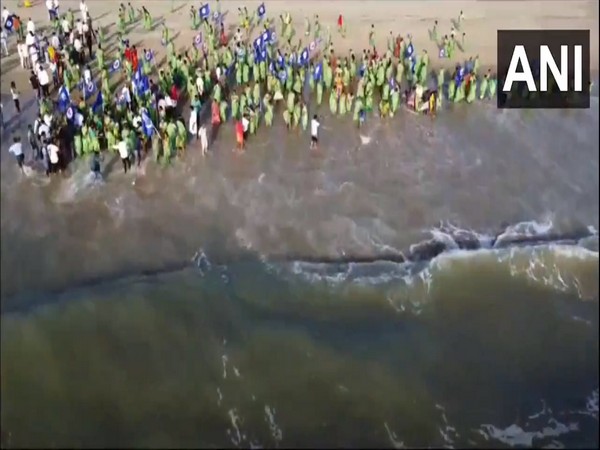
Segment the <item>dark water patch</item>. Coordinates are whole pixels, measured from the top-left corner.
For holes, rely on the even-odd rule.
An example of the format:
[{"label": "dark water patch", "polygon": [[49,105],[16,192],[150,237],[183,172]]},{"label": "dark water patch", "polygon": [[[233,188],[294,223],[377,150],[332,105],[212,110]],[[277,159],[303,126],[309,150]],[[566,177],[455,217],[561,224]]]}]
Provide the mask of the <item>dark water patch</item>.
[{"label": "dark water patch", "polygon": [[[70,293],[71,301],[26,315],[2,315],[2,426],[11,431],[14,447],[52,443],[69,446],[177,446],[238,446],[230,412],[235,410],[243,438],[239,445],[311,447],[321,444],[352,447],[392,445],[385,425],[408,446],[440,446],[447,443],[437,430],[444,425],[436,405],[443,405],[450,423],[460,435],[454,445],[485,444],[485,440],[473,430],[488,422],[504,428],[514,422],[524,426],[526,417],[538,411],[541,397],[557,412],[580,407],[591,390],[597,388],[597,313],[591,328],[565,319],[554,307],[555,301],[572,302],[568,295],[533,288],[520,280],[498,290],[491,273],[461,280],[461,292],[433,292],[432,306],[420,316],[390,313],[380,292],[374,292],[372,305],[352,303],[352,296],[278,279],[256,266],[226,268],[213,265],[203,276],[186,271],[110,285],[104,289]],[[266,405],[274,410],[275,423],[283,433],[278,442],[265,416]],[[593,423],[583,424],[578,438],[593,436]],[[226,269],[232,281],[225,284],[221,276]],[[320,304],[322,308],[301,308],[300,304]]]}]

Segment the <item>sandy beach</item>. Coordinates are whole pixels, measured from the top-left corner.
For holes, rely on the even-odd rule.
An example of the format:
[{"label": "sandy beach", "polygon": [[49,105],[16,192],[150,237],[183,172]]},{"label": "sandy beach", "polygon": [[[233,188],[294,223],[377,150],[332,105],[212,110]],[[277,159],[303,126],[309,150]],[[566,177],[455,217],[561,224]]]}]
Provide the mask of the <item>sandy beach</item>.
[{"label": "sandy beach", "polygon": [[[312,18],[317,13],[324,29],[330,26],[334,36],[334,43],[336,51],[345,52],[351,49],[359,51],[366,47],[371,24],[375,24],[377,45],[384,49],[390,31],[405,36],[411,33],[415,47],[419,51],[425,48],[432,57],[433,66],[452,66],[470,56],[479,55],[482,66],[494,67],[496,63],[496,31],[500,29],[589,29],[591,41],[591,70],[598,70],[598,2],[573,0],[565,1],[408,1],[291,1],[265,2],[269,17],[277,17],[285,11],[291,12],[298,38],[303,34],[305,16]],[[139,7],[145,5],[157,23],[164,23],[173,30],[178,48],[184,48],[191,45],[195,32],[190,29],[189,7],[193,4],[198,7],[201,3],[181,0],[145,2],[141,0],[132,0],[132,5]],[[464,53],[458,52],[454,61],[438,60],[436,45],[429,38],[429,32],[435,20],[439,21],[438,34],[448,34],[461,9],[465,14],[465,22],[460,29],[466,33]],[[117,11],[120,0],[89,0],[88,5],[96,26],[108,27],[108,37],[116,31]],[[1,93],[8,93],[10,81],[15,81],[22,91],[28,90],[27,79],[20,68],[13,38],[10,57],[2,59],[2,72]],[[128,34],[133,44],[140,48],[151,48],[157,52],[159,61],[166,51],[160,44],[160,27],[156,27],[150,35],[143,30],[141,22],[130,28]],[[13,0],[2,2],[10,11],[20,15],[22,19],[32,18],[38,27],[47,25],[47,13],[43,1],[36,0],[32,8],[16,7],[17,2]],[[226,16],[226,26],[233,31],[238,23],[237,7],[245,6],[250,10],[259,6],[261,1],[235,1],[221,0],[222,11]],[[62,13],[70,7],[79,18],[79,2],[75,0],[61,0],[60,5]],[[343,14],[348,34],[343,38],[335,31],[338,14]],[[210,2],[213,9],[216,2]]]}]

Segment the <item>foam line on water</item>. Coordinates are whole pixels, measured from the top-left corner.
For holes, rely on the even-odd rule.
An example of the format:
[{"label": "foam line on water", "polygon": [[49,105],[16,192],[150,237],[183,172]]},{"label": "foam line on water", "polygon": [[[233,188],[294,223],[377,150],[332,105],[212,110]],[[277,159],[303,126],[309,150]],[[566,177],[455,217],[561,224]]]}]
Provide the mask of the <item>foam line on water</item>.
[{"label": "foam line on water", "polygon": [[[371,285],[391,283],[399,281],[410,284],[419,279],[428,293],[432,282],[431,269],[442,270],[444,264],[459,258],[481,255],[503,255],[496,252],[506,250],[511,260],[517,255],[511,249],[526,247],[550,248],[559,257],[570,259],[577,258],[582,260],[592,258],[598,259],[598,253],[576,245],[583,239],[597,236],[594,229],[588,228],[562,233],[558,232],[542,234],[534,233],[552,231],[548,227],[531,224],[509,227],[496,236],[502,236],[501,244],[492,236],[454,227],[441,227],[431,230],[432,238],[412,245],[405,254],[399,251],[371,255],[307,256],[294,254],[280,255],[261,255],[253,252],[250,244],[244,253],[226,255],[217,261],[213,261],[200,249],[191,259],[173,263],[159,268],[137,268],[122,272],[108,273],[42,292],[27,292],[10,296],[1,303],[1,314],[24,312],[43,305],[59,302],[64,295],[88,288],[97,288],[132,279],[151,278],[192,269],[202,276],[210,272],[215,266],[222,267],[244,262],[259,262],[267,271],[278,265],[287,266],[293,274],[298,275],[311,282],[324,281],[335,284],[346,282]],[[548,286],[563,289],[568,286],[559,270],[550,278],[544,275],[541,281]],[[525,274],[536,281],[540,281],[537,277],[539,261],[531,260]],[[513,276],[523,272],[516,266]],[[229,280],[223,273],[219,275],[224,282]],[[525,234],[518,234],[517,230],[525,230]]]}]

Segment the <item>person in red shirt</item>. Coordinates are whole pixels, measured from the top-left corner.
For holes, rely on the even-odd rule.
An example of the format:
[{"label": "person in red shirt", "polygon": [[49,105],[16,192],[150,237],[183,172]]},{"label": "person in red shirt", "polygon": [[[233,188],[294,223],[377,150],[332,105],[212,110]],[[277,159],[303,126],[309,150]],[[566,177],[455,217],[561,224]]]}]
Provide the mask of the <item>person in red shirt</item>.
[{"label": "person in red shirt", "polygon": [[125,59],[130,62],[131,62],[131,49],[129,48],[129,44],[127,44],[127,46],[125,48]]},{"label": "person in red shirt", "polygon": [[221,46],[226,47],[228,42],[227,35],[225,31],[224,24],[225,23],[221,23],[220,40],[220,42]]},{"label": "person in red shirt", "polygon": [[219,103],[215,100],[214,99],[211,105],[211,122],[213,126],[218,126],[221,122],[219,106]]},{"label": "person in red shirt", "polygon": [[394,50],[393,53],[395,58],[400,58],[400,53],[403,40],[400,36],[397,36],[395,40]]},{"label": "person in red shirt", "polygon": [[131,60],[132,68],[133,66],[133,71],[137,71],[138,69],[138,63],[139,65],[137,50],[135,46],[134,45],[130,52]]},{"label": "person in red shirt", "polygon": [[240,153],[244,151],[244,132],[243,125],[241,120],[239,120],[235,122],[235,129],[237,144],[237,149]]},{"label": "person in red shirt", "polygon": [[342,36],[343,37],[345,37],[345,30],[343,16],[341,13],[338,17],[337,23],[338,31]]},{"label": "person in red shirt", "polygon": [[174,83],[171,88],[170,96],[173,101],[177,102],[179,98],[179,92],[176,85]]}]

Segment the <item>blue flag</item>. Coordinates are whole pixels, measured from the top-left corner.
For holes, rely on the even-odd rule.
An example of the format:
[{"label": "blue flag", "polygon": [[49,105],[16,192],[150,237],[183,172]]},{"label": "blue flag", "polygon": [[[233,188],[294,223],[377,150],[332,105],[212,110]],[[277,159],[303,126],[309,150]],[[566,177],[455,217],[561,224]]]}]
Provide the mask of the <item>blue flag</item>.
[{"label": "blue flag", "polygon": [[150,88],[149,84],[149,80],[147,76],[142,73],[141,67],[138,67],[138,70],[135,72],[133,81],[135,85],[137,94],[140,95],[144,95]]},{"label": "blue flag", "polygon": [[278,76],[279,80],[283,83],[286,82],[287,78],[287,71],[283,69],[279,71]]},{"label": "blue flag", "polygon": [[141,110],[142,128],[145,135],[150,138],[154,134],[155,128],[151,118],[150,117],[147,110],[145,108]]},{"label": "blue flag", "polygon": [[114,60],[110,67],[109,72],[110,73],[112,74],[113,73],[120,70],[121,66],[121,62],[118,58]]},{"label": "blue flag", "polygon": [[14,31],[13,30],[13,20],[12,16],[10,17],[8,17],[4,25],[6,29],[10,32]]},{"label": "blue flag", "polygon": [[276,75],[277,72],[273,61],[270,61],[268,68],[270,73],[274,75]]},{"label": "blue flag", "polygon": [[308,64],[309,60],[309,52],[308,48],[304,48],[301,53],[299,60],[299,63],[304,66]]},{"label": "blue flag", "polygon": [[322,71],[323,67],[322,66],[322,62],[318,62],[320,63],[315,67],[314,76],[314,80],[316,81],[320,81],[322,77]]},{"label": "blue flag", "polygon": [[92,109],[93,113],[98,114],[102,113],[103,109],[103,98],[102,93],[100,90],[97,95],[96,99],[92,107]]},{"label": "blue flag", "polygon": [[210,8],[208,3],[203,5],[202,5],[199,10],[199,14],[202,20],[203,19],[207,19],[210,15]]},{"label": "blue flag", "polygon": [[72,123],[74,120],[77,112],[76,108],[72,105],[69,105],[67,109],[65,114],[68,121]]},{"label": "blue flag", "polygon": [[266,13],[266,8],[264,3],[260,4],[257,9],[257,14],[259,19],[262,20]]},{"label": "blue flag", "polygon": [[263,39],[262,35],[260,36],[259,36],[254,40],[254,44],[253,44],[256,50],[260,50],[263,46]]},{"label": "blue flag", "polygon": [[262,40],[264,44],[272,42],[271,41],[271,31],[268,29],[262,33]]},{"label": "blue flag", "polygon": [[405,57],[407,58],[409,58],[413,55],[414,49],[412,42],[406,47],[405,53]]},{"label": "blue flag", "polygon": [[93,80],[84,85],[84,98],[86,99],[92,96],[96,89],[96,86]]},{"label": "blue flag", "polygon": [[464,68],[462,67],[458,67],[456,72],[455,81],[456,87],[459,87],[462,83],[464,79]]},{"label": "blue flag", "polygon": [[64,114],[69,106],[71,102],[70,94],[69,92],[64,85],[59,89],[58,98],[58,108],[61,113]]}]

